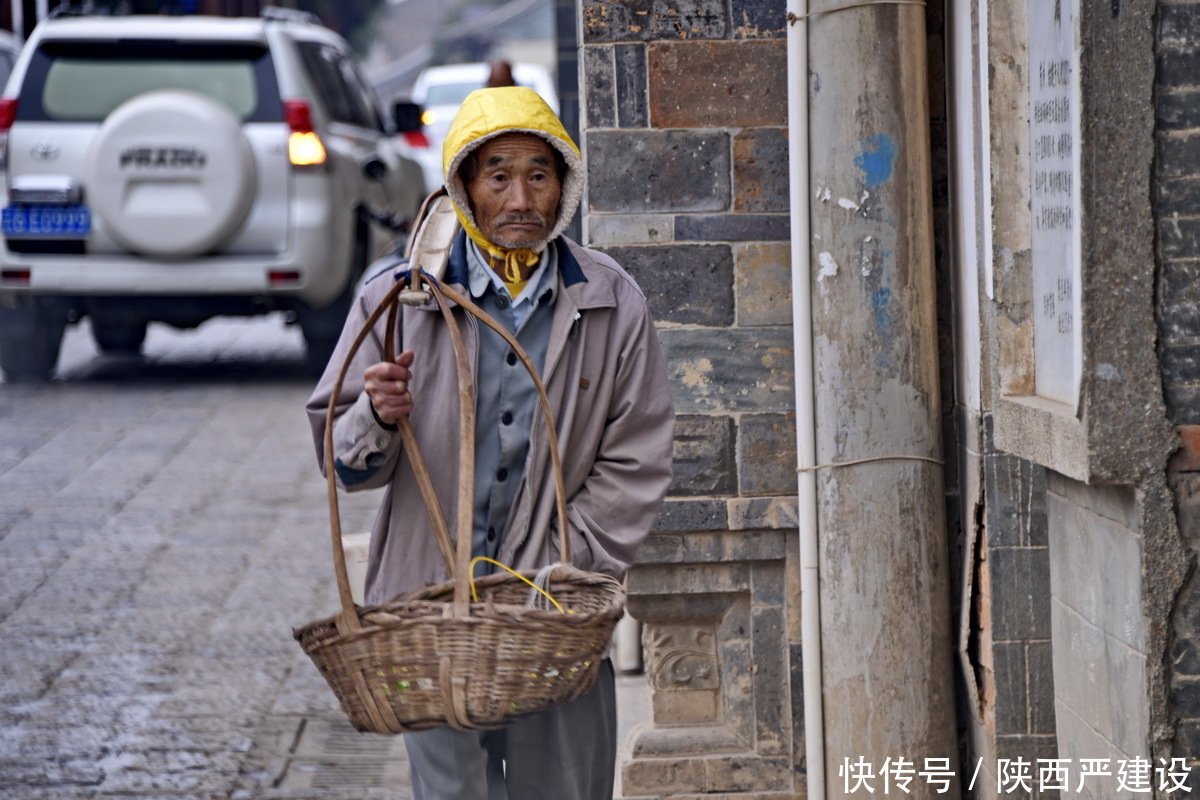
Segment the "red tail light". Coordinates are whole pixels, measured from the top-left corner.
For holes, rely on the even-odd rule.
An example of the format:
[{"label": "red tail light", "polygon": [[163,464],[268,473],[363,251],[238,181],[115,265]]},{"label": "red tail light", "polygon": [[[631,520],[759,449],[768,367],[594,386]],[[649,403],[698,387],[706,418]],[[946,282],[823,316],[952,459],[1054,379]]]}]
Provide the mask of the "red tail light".
[{"label": "red tail light", "polygon": [[407,143],[411,146],[419,148],[426,148],[430,146],[430,142],[423,130],[416,130],[414,131],[407,131],[403,132],[403,137]]},{"label": "red tail light", "polygon": [[301,278],[300,272],[295,270],[268,270],[268,280],[271,285],[289,284],[298,283]]},{"label": "red tail light", "polygon": [[9,130],[15,119],[18,102],[16,98],[0,98],[0,132],[5,132]]},{"label": "red tail light", "polygon": [[307,100],[284,100],[283,107],[285,120],[291,132],[296,133],[308,133],[313,131],[310,108]]},{"label": "red tail light", "polygon": [[320,138],[313,128],[310,106],[306,100],[284,100],[283,107],[285,120],[290,129],[288,149],[290,163],[299,166],[309,166],[325,163],[326,153]]},{"label": "red tail light", "polygon": [[0,283],[22,286],[29,286],[31,282],[31,270],[28,268],[16,268],[0,270]]}]

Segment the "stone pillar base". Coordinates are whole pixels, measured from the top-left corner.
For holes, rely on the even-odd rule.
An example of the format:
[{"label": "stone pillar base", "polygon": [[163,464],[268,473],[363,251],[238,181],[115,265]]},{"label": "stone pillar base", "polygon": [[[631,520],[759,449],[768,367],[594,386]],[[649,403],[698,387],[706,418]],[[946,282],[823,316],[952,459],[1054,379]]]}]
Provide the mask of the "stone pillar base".
[{"label": "stone pillar base", "polygon": [[803,747],[799,645],[788,643],[788,572],[794,565],[787,530],[653,534],[628,580],[628,611],[644,623],[643,640],[651,699],[651,721],[635,733],[631,759],[622,766],[622,785],[625,798],[694,797],[710,800],[749,800],[754,797],[793,800],[805,797],[802,765]]}]

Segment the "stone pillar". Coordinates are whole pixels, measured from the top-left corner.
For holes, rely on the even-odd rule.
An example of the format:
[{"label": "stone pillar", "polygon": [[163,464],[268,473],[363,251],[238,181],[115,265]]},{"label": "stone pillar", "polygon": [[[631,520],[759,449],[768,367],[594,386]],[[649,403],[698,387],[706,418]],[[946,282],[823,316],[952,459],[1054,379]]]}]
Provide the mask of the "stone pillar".
[{"label": "stone pillar", "polygon": [[810,148],[812,190],[812,293],[817,464],[832,465],[817,472],[819,521],[821,637],[826,787],[829,799],[888,787],[889,769],[907,763],[914,797],[959,797],[958,783],[915,779],[918,772],[957,773],[949,575],[943,479],[933,242],[929,120],[924,9],[915,5],[875,4],[841,10],[842,3],[823,0],[809,4]]}]

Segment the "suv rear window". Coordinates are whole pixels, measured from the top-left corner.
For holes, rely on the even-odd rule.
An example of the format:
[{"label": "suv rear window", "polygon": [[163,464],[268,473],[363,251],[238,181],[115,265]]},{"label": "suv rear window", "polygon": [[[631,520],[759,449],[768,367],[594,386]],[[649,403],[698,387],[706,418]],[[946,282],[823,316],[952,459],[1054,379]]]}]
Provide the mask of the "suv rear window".
[{"label": "suv rear window", "polygon": [[196,44],[173,41],[126,40],[117,42],[44,42],[35,54],[20,92],[17,119],[31,121],[99,122],[125,101],[146,92],[163,89],[190,90],[209,95],[247,122],[281,122],[282,110],[272,62],[265,47],[243,44]]}]

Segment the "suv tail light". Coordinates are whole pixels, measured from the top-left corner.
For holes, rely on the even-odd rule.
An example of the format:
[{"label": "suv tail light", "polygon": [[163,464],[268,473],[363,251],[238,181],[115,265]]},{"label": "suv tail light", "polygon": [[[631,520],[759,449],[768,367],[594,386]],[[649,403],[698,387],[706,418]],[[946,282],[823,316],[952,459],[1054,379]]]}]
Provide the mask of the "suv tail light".
[{"label": "suv tail light", "polygon": [[15,120],[18,102],[16,98],[0,98],[0,133],[5,133],[8,131]]},{"label": "suv tail light", "polygon": [[423,130],[416,130],[414,131],[405,131],[402,135],[405,141],[411,146],[417,148],[426,148],[430,146],[430,142],[427,136]]},{"label": "suv tail light", "polygon": [[8,133],[15,119],[18,102],[16,98],[0,98],[0,169],[7,169],[7,155]]},{"label": "suv tail light", "polygon": [[326,159],[326,152],[319,136],[313,128],[310,109],[307,100],[285,100],[283,104],[284,116],[290,130],[288,146],[289,160],[293,165],[304,166],[322,164]]}]

